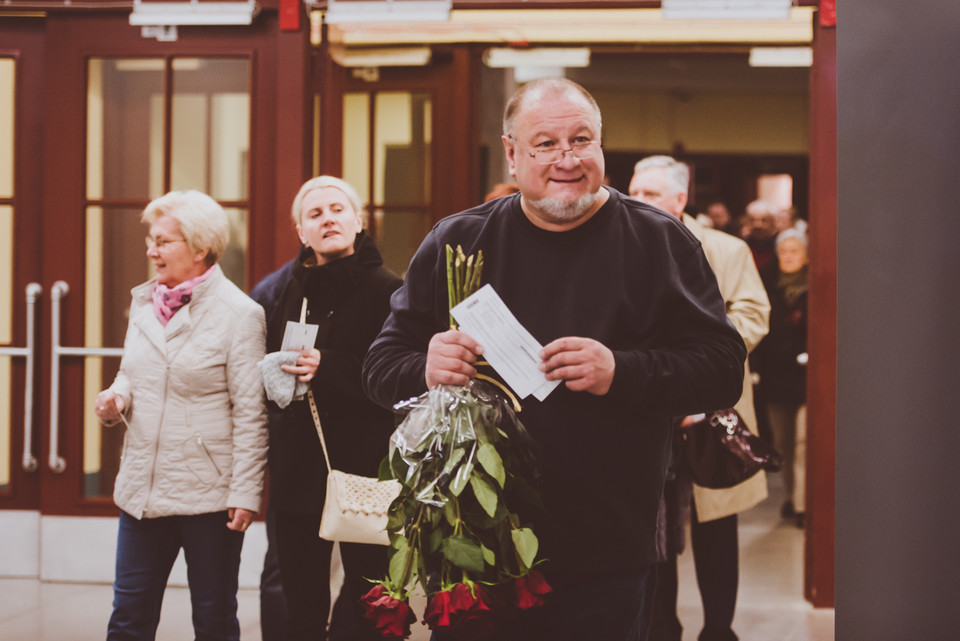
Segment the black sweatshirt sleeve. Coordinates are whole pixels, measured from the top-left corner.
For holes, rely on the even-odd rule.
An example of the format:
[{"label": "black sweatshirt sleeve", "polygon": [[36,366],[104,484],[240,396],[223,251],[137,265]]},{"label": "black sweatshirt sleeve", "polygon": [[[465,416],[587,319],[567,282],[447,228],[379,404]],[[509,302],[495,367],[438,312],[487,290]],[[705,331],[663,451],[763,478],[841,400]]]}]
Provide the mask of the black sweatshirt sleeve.
[{"label": "black sweatshirt sleeve", "polygon": [[427,390],[425,378],[426,351],[430,340],[434,334],[445,330],[442,319],[438,322],[437,307],[445,309],[447,303],[444,289],[443,300],[438,300],[438,274],[441,261],[436,234],[433,230],[425,240],[411,262],[402,286],[391,297],[391,311],[378,337],[372,344],[363,361],[362,377],[365,392],[370,399],[383,407],[390,408],[396,403],[419,395]]},{"label": "black sweatshirt sleeve", "polygon": [[616,366],[614,380],[609,393],[612,397],[654,409],[659,413],[677,416],[732,407],[741,395],[746,348],[739,334],[727,318],[715,277],[701,249],[697,248],[677,261],[677,272],[666,283],[667,288],[661,300],[665,308],[661,310],[665,323],[663,346],[647,349],[614,351]]}]

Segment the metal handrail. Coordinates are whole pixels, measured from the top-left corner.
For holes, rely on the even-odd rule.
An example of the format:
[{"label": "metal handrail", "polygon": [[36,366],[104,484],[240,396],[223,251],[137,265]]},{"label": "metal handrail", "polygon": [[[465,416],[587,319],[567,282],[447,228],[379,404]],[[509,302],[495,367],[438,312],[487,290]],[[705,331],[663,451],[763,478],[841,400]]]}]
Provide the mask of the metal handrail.
[{"label": "metal handrail", "polygon": [[60,302],[69,292],[69,285],[65,281],[59,280],[54,283],[51,289],[51,347],[50,424],[50,450],[48,464],[51,470],[56,473],[62,473],[66,468],[66,461],[59,454],[59,380],[60,360],[61,356],[94,356],[121,357],[123,352],[122,348],[103,348],[65,347],[60,344]]},{"label": "metal handrail", "polygon": [[21,348],[11,347],[0,348],[0,355],[25,358],[24,407],[24,433],[22,465],[25,472],[32,473],[38,469],[38,461],[33,452],[33,390],[36,355],[35,332],[35,309],[37,300],[42,292],[42,288],[40,284],[33,282],[27,285],[25,289],[26,301],[26,346]]}]

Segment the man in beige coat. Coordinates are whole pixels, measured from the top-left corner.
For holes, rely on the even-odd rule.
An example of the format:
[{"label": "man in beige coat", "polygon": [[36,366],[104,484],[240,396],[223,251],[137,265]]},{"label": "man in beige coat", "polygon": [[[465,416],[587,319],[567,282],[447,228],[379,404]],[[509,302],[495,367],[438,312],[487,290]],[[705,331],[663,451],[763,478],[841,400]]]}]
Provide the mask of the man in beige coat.
[{"label": "man in beige coat", "polygon": [[[701,242],[705,255],[716,276],[721,294],[726,304],[728,317],[739,332],[749,353],[768,332],[770,304],[748,246],[744,241],[728,234],[702,226],[684,212],[688,194],[689,171],[686,165],[666,156],[651,156],[637,163],[629,188],[630,196],[659,208],[680,219]],[[738,580],[737,514],[754,506],[767,496],[766,477],[761,472],[733,488],[715,490],[692,485],[692,500],[694,515],[691,524],[691,535],[695,566],[704,608],[704,627],[697,641],[734,641],[738,638],[732,630]],[[690,480],[684,482],[682,470],[671,487],[669,480],[665,495],[684,505],[665,505],[663,512],[667,520],[667,530],[679,535],[679,541],[671,547],[665,542],[665,561],[657,565],[659,582],[653,627],[648,641],[680,641],[682,628],[676,613],[677,579],[676,555],[683,550],[683,528],[688,513]],[[745,366],[743,393],[735,407],[751,431],[757,433],[749,366]]]}]

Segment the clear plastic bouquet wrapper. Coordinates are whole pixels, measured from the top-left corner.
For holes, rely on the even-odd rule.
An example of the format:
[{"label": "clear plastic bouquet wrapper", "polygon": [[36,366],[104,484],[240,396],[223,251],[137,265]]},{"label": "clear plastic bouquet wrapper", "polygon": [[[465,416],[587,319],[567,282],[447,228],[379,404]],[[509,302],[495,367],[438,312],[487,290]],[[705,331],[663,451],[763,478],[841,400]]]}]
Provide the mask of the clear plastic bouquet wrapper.
[{"label": "clear plastic bouquet wrapper", "polygon": [[404,417],[390,439],[389,455],[381,465],[380,479],[398,479],[402,491],[389,509],[387,528],[390,537],[388,574],[362,599],[367,617],[373,620],[385,638],[405,638],[410,634],[409,625],[397,625],[398,616],[411,623],[415,619],[406,606],[410,593],[419,583],[429,598],[423,620],[434,630],[443,629],[448,637],[467,641],[492,635],[520,610],[542,605],[551,589],[537,570],[539,542],[530,524],[542,510],[534,443],[516,415],[510,394],[492,379],[474,379],[466,386],[437,386],[420,396],[398,404],[395,409]]}]

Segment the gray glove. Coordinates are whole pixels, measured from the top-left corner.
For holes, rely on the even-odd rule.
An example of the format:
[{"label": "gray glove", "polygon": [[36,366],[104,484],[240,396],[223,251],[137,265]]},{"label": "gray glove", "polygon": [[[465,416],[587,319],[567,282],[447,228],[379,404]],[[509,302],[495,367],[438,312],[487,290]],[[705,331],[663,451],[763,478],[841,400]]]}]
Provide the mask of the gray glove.
[{"label": "gray glove", "polygon": [[266,355],[263,360],[258,363],[262,376],[267,399],[274,401],[282,410],[293,401],[303,399],[309,387],[309,383],[300,381],[296,375],[282,370],[280,365],[294,365],[300,354],[294,351],[278,351]]}]

